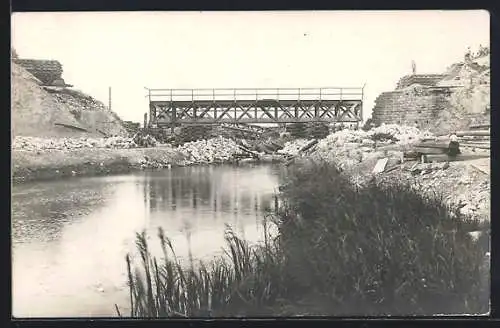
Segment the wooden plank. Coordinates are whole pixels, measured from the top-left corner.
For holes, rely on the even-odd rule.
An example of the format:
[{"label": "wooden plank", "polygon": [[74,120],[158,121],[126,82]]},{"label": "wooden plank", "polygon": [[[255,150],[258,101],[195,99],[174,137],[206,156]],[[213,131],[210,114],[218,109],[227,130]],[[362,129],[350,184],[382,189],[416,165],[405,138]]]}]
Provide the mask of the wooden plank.
[{"label": "wooden plank", "polygon": [[454,158],[450,158],[448,155],[444,154],[439,154],[441,155],[435,154],[431,154],[429,155],[425,155],[425,162],[443,162],[452,161],[453,159]]},{"label": "wooden plank", "polygon": [[414,147],[425,148],[437,148],[448,149],[449,145],[449,142],[425,142],[414,145]]},{"label": "wooden plank", "polygon": [[419,147],[415,147],[414,150],[415,151],[419,153],[426,154],[443,154],[447,152],[448,150],[448,148],[444,149],[445,148],[429,148]]},{"label": "wooden plank", "polygon": [[475,164],[476,163],[470,165],[470,166],[483,173],[487,175],[490,175],[490,166],[488,165],[483,165]]},{"label": "wooden plank", "polygon": [[491,149],[491,148],[490,144],[480,144],[466,143],[462,143],[459,145],[465,148],[470,148],[487,149]]},{"label": "wooden plank", "polygon": [[77,126],[70,124],[56,122],[54,125],[60,126],[77,130],[85,132],[88,132],[88,130],[82,127]]},{"label": "wooden plank", "polygon": [[376,164],[372,172],[372,173],[376,174],[384,172],[385,169],[389,159],[387,158],[382,158],[384,159],[379,159]]},{"label": "wooden plank", "polygon": [[299,150],[299,153],[302,153],[306,151],[312,147],[319,142],[317,141],[319,140],[315,139],[313,140]]},{"label": "wooden plank", "polygon": [[247,153],[252,155],[255,158],[260,158],[260,154],[257,153],[250,150],[243,146],[239,145],[238,147],[243,151]]},{"label": "wooden plank", "polygon": [[468,131],[460,131],[456,132],[456,136],[460,137],[465,136],[490,136],[490,131],[488,130],[470,130]]},{"label": "wooden plank", "polygon": [[475,125],[470,125],[469,128],[472,129],[487,129],[491,127],[491,124],[473,124]]},{"label": "wooden plank", "polygon": [[101,130],[97,129],[95,130],[104,136],[107,137],[108,136],[107,133],[106,133]]}]

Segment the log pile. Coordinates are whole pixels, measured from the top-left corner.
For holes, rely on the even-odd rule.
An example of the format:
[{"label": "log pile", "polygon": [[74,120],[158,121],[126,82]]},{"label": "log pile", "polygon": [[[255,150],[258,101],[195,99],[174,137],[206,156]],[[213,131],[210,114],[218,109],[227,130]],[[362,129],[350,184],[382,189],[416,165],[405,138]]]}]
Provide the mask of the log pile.
[{"label": "log pile", "polygon": [[456,133],[458,137],[461,146],[465,148],[471,149],[472,151],[476,151],[477,149],[484,150],[490,150],[491,139],[490,138],[490,129],[486,130],[481,130],[459,131]]},{"label": "log pile", "polygon": [[418,158],[423,162],[437,162],[461,160],[461,156],[456,156],[461,153],[460,148],[464,148],[471,149],[474,153],[477,149],[490,150],[490,130],[469,130],[467,131],[458,131],[455,133],[456,139],[456,146],[447,138],[440,140],[437,138],[433,141],[425,141],[414,145],[412,149],[404,153],[405,158],[415,159]]}]

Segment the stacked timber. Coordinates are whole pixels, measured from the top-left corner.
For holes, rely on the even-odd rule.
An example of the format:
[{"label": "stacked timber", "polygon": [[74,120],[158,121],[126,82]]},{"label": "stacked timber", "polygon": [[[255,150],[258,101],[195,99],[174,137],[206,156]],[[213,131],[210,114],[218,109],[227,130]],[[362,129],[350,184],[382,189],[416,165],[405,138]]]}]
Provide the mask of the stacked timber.
[{"label": "stacked timber", "polygon": [[465,148],[470,148],[474,150],[477,149],[489,150],[491,142],[490,137],[490,129],[486,130],[477,130],[473,130],[465,131],[458,131],[456,134],[458,137],[460,144]]},{"label": "stacked timber", "polygon": [[477,149],[481,149],[490,150],[490,130],[469,130],[467,131],[458,131],[447,140],[425,141],[414,145],[411,150],[404,153],[404,158],[420,158],[422,162],[431,161],[447,161],[460,160],[459,154],[461,154],[460,147],[472,149],[474,151]]}]

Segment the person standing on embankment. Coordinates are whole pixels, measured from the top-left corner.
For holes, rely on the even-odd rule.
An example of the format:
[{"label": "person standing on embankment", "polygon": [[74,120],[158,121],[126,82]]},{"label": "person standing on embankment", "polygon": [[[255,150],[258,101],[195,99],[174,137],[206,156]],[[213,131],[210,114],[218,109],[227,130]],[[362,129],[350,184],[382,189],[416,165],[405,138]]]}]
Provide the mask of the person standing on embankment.
[{"label": "person standing on embankment", "polygon": [[460,152],[458,138],[455,132],[451,134],[449,139],[450,139],[448,147],[448,155],[451,156],[455,156],[459,154],[460,154]]}]

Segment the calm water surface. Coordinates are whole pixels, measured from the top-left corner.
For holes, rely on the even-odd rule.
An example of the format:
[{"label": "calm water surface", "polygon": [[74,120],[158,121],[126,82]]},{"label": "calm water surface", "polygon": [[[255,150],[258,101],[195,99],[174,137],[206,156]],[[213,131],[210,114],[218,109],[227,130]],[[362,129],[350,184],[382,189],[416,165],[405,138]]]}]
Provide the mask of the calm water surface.
[{"label": "calm water surface", "polygon": [[230,224],[238,234],[253,242],[261,241],[263,230],[261,224],[264,212],[274,207],[273,195],[279,183],[280,175],[279,169],[271,166],[220,166],[216,167],[193,167],[151,172],[142,172],[118,176],[73,179],[25,184],[14,186],[12,193],[12,275],[13,313],[15,317],[64,316],[116,316],[114,308],[116,302],[126,315],[128,304],[128,293],[125,257],[127,253],[135,251],[135,233],[146,229],[150,237],[152,248],[160,256],[157,229],[162,226],[171,239],[178,255],[183,259],[187,259],[191,253],[194,259],[209,260],[221,252],[224,243],[223,239],[225,224]]}]

